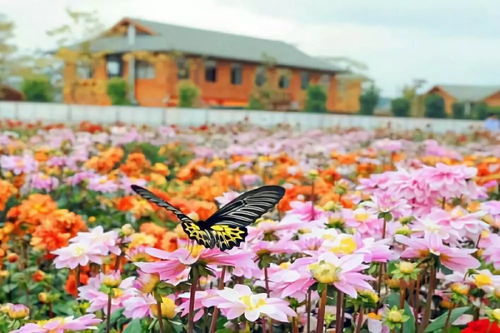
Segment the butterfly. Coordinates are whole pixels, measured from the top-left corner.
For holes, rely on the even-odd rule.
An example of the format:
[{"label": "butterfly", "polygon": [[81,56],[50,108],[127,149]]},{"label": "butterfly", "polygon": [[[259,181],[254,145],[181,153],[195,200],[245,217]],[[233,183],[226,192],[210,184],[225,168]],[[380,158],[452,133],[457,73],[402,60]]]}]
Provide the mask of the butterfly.
[{"label": "butterfly", "polygon": [[158,197],[148,190],[136,185],[131,185],[132,189],[141,196],[151,202],[174,213],[181,222],[181,226],[190,239],[195,241],[199,244],[211,249],[217,247],[222,251],[227,250],[240,245],[245,239],[248,233],[246,227],[254,222],[278,203],[284,195],[285,191],[284,187],[272,185],[264,186],[246,192],[236,198],[225,205],[204,221],[200,221],[196,222],[190,218],[177,208]]}]

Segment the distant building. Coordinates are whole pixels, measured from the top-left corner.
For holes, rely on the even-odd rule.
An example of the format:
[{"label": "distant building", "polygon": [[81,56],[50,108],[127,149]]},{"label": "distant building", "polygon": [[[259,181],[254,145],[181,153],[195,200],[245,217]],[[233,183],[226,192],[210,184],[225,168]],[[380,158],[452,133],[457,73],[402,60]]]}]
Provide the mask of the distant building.
[{"label": "distant building", "polygon": [[445,105],[445,109],[448,115],[452,113],[453,104],[458,103],[465,103],[465,114],[469,116],[474,105],[483,102],[492,107],[500,107],[500,86],[458,85],[436,85],[429,90],[427,94],[438,94],[444,99]]},{"label": "distant building", "polygon": [[304,107],[306,88],[310,84],[322,84],[328,93],[327,110],[332,111],[350,113],[358,111],[362,80],[349,75],[347,71],[323,60],[307,55],[294,46],[283,42],[191,28],[139,19],[124,18],[96,39],[88,42],[93,61],[66,60],[64,76],[64,101],[69,103],[110,105],[106,90],[106,80],[112,77],[122,77],[127,80],[132,92],[131,96],[137,104],[147,106],[174,106],[178,104],[178,83],[187,79],[200,88],[202,104],[215,107],[247,107],[250,96],[257,88],[266,84],[276,91],[277,108],[290,110]]}]

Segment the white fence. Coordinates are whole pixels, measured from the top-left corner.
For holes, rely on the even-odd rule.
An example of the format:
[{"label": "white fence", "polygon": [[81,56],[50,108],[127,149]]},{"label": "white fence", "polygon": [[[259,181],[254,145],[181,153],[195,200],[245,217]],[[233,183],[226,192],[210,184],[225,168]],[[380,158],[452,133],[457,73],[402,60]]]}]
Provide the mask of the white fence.
[{"label": "white fence", "polygon": [[131,124],[156,126],[161,125],[173,124],[185,126],[196,126],[209,123],[221,124],[232,123],[248,119],[251,123],[262,126],[272,126],[282,123],[287,123],[303,130],[318,128],[338,127],[358,127],[368,129],[390,126],[396,130],[426,129],[441,133],[448,131],[465,132],[483,127],[482,122],[478,121],[445,119],[411,118],[402,118],[367,116],[290,112],[259,111],[234,109],[232,110],[141,107],[131,106],[107,106],[75,105],[48,103],[10,102],[0,102],[0,119],[10,119],[26,121],[35,121],[77,123],[83,121],[88,121],[109,124],[120,122]]}]

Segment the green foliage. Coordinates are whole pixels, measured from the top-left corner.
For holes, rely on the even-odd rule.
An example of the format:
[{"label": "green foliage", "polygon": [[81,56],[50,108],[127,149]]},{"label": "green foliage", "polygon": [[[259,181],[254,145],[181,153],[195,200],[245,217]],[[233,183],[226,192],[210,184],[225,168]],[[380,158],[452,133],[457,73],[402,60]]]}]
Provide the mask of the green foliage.
[{"label": "green foliage", "polygon": [[179,106],[182,107],[195,107],[198,102],[199,97],[200,93],[199,88],[197,87],[192,83],[188,81],[184,81],[179,84],[178,88],[179,100]]},{"label": "green foliage", "polygon": [[[447,311],[431,322],[426,328],[424,332],[426,333],[437,332],[441,332],[441,331],[444,327],[446,323],[446,320],[448,316],[448,311]],[[449,323],[453,323],[459,317],[465,313],[469,310],[469,307],[459,307],[461,308],[456,308],[452,310],[450,316]]]},{"label": "green foliage", "polygon": [[373,115],[375,108],[377,105],[380,97],[380,93],[378,89],[373,85],[372,85],[362,93],[360,97],[360,108],[359,113],[365,115]]},{"label": "green foliage", "polygon": [[[404,315],[408,317],[408,320],[405,321],[402,326],[402,332],[413,333],[415,332],[415,318],[413,312],[409,306],[407,302],[405,302],[404,309]],[[399,306],[400,298],[400,294],[398,293],[391,293],[391,294],[387,296],[384,303],[388,304],[390,308],[391,307]]]},{"label": "green foliage", "polygon": [[392,100],[391,103],[391,111],[394,116],[399,117],[408,117],[410,112],[410,102],[407,98],[401,97],[402,98],[397,98]]},{"label": "green foliage", "polygon": [[306,93],[307,95],[305,105],[305,111],[313,111],[322,112],[326,111],[326,107],[327,95],[323,86],[319,85],[309,85]]},{"label": "green foliage", "polygon": [[454,103],[452,106],[452,114],[454,119],[465,119],[465,104],[463,103]]},{"label": "green foliage", "polygon": [[487,118],[490,112],[490,110],[487,104],[483,102],[481,102],[479,103],[474,105],[472,109],[472,118],[478,120],[483,120]]},{"label": "green foliage", "polygon": [[115,77],[108,80],[107,87],[107,93],[113,105],[131,105],[127,97],[128,87],[126,82],[123,78]]},{"label": "green foliage", "polygon": [[445,104],[444,100],[440,95],[436,94],[431,94],[426,97],[425,104],[425,116],[429,118],[445,118],[447,117],[445,109]]},{"label": "green foliage", "polygon": [[21,88],[25,96],[28,101],[44,102],[48,102],[53,100],[53,96],[54,90],[52,85],[49,81],[47,77],[41,76],[27,78],[22,82],[22,86]]},{"label": "green foliage", "polygon": [[255,88],[253,92],[250,97],[249,102],[248,109],[257,110],[272,110],[276,108],[275,106],[280,102],[281,95],[275,90],[271,88],[267,83],[261,87]]}]

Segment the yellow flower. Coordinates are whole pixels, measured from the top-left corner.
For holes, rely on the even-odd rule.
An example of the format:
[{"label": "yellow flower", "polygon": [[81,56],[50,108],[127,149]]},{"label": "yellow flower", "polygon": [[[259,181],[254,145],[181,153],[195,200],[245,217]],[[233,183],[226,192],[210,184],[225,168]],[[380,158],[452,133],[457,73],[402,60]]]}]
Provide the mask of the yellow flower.
[{"label": "yellow flower", "polygon": [[371,312],[367,314],[367,317],[371,319],[377,320],[381,320],[382,319],[382,315],[374,313],[375,312]]},{"label": "yellow flower", "polygon": [[121,232],[124,236],[128,236],[132,235],[135,231],[133,227],[129,224],[126,224],[121,227]]},{"label": "yellow flower", "polygon": [[48,294],[45,292],[40,292],[38,295],[38,299],[40,302],[45,304],[48,303]]},{"label": "yellow flower", "polygon": [[[162,318],[166,318],[170,319],[174,318],[176,314],[175,309],[175,302],[171,299],[167,297],[162,297],[161,300],[161,314]],[[150,307],[152,313],[156,318],[159,315],[158,308],[157,304],[151,304]]]},{"label": "yellow flower", "polygon": [[327,284],[339,281],[338,272],[339,274],[339,268],[332,264],[324,261],[319,261],[321,262],[309,265],[309,268],[313,275],[313,276],[318,282]]},{"label": "yellow flower", "polygon": [[402,273],[407,274],[411,274],[415,269],[415,264],[410,262],[402,261],[399,264],[399,269],[401,272]]},{"label": "yellow flower", "polygon": [[495,308],[497,309],[494,309],[491,313],[492,316],[495,320],[500,321],[500,308]]}]

